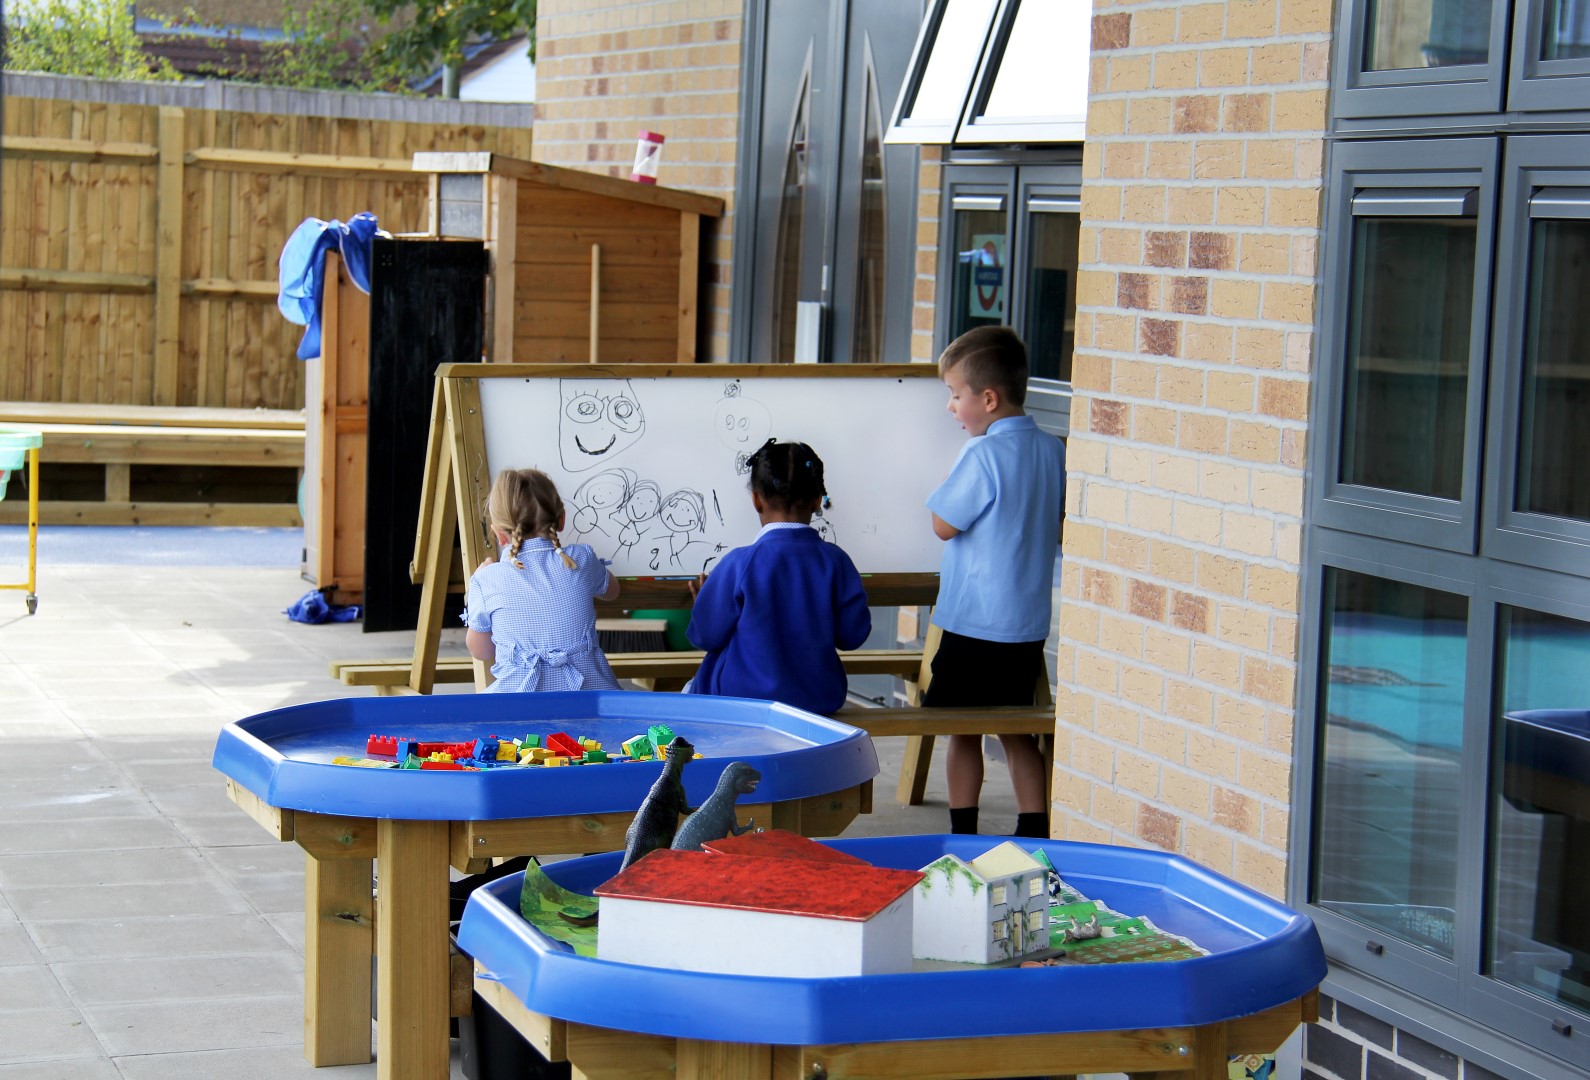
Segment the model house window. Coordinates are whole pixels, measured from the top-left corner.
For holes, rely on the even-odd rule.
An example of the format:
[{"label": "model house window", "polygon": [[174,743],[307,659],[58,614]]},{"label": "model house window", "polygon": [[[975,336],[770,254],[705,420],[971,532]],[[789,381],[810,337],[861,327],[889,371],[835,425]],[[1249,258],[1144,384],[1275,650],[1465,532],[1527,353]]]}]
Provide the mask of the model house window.
[{"label": "model house window", "polygon": [[1334,966],[1464,1020],[1476,1039],[1510,1038],[1553,1068],[1590,1069],[1590,925],[1580,913],[1590,849],[1590,498],[1581,474],[1590,455],[1585,340],[1590,324],[1590,134],[1497,137],[1340,143],[1330,177],[1313,466],[1315,481],[1308,532],[1299,744],[1299,862],[1292,888],[1317,921]]}]

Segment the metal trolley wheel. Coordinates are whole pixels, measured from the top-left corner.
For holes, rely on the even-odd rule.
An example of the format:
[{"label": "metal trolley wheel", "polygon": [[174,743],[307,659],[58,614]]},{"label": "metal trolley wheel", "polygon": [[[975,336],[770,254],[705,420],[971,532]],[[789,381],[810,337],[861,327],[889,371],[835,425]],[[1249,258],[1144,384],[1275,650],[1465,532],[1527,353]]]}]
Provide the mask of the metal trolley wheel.
[{"label": "metal trolley wheel", "polygon": [[38,602],[37,594],[29,593],[26,598],[26,603],[27,611],[30,616],[36,614]]}]

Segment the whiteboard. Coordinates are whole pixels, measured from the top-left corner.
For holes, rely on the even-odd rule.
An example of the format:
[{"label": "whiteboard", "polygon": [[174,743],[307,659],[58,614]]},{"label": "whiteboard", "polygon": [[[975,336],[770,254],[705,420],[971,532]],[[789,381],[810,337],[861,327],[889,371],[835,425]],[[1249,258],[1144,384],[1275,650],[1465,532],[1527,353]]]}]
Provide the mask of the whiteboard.
[{"label": "whiteboard", "polygon": [[942,544],[933,534],[925,499],[947,474],[967,436],[945,410],[946,391],[937,378],[914,376],[735,377],[727,365],[722,377],[623,378],[607,367],[599,377],[488,377],[479,380],[487,466],[492,477],[506,468],[537,467],[552,476],[567,507],[563,542],[589,542],[619,577],[691,577],[707,569],[726,551],[752,542],[761,528],[749,494],[746,458],[769,438],[807,442],[822,460],[831,504],[812,522],[826,538],[841,545],[863,573],[938,573]]}]

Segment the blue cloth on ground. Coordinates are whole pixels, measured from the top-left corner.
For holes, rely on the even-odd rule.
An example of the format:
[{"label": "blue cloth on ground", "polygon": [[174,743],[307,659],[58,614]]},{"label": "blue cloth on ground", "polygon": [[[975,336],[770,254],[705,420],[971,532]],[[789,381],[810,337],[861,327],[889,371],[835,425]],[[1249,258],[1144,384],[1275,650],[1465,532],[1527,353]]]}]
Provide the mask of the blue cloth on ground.
[{"label": "blue cloth on ground", "polygon": [[311,590],[283,611],[293,621],[309,624],[320,624],[330,622],[347,622],[359,620],[363,611],[359,605],[335,605],[328,602],[319,590]]},{"label": "blue cloth on ground", "polygon": [[289,322],[307,327],[296,352],[300,361],[319,357],[321,350],[321,303],[324,279],[324,253],[334,247],[340,252],[352,281],[362,292],[369,293],[372,240],[379,232],[376,214],[362,211],[345,222],[307,217],[289,237],[279,257],[279,286],[278,307]]}]

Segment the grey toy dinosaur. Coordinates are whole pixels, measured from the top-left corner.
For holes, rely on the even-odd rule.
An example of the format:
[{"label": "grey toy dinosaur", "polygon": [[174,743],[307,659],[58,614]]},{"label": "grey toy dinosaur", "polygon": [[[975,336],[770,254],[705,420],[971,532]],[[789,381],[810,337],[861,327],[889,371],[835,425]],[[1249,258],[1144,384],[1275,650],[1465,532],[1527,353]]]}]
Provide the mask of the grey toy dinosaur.
[{"label": "grey toy dinosaur", "polygon": [[690,811],[681,775],[684,765],[693,758],[694,746],[682,737],[676,736],[664,749],[665,764],[663,770],[642,802],[626,833],[625,853],[620,869],[626,868],[638,859],[656,849],[670,847],[679,825],[679,816]]},{"label": "grey toy dinosaur", "polygon": [[739,795],[755,791],[760,780],[760,773],[745,762],[733,762],[724,769],[713,792],[702,805],[681,824],[672,842],[673,850],[700,851],[703,843],[733,835],[740,835],[754,828],[754,819],[741,828],[737,826],[735,803]]}]

